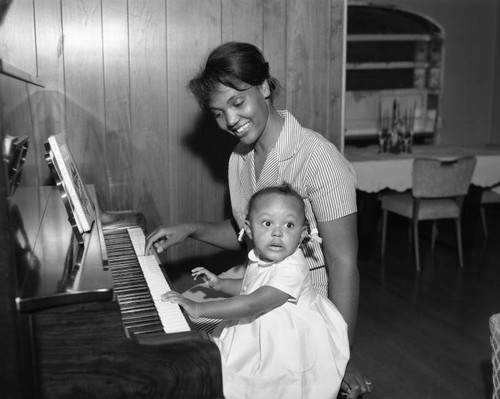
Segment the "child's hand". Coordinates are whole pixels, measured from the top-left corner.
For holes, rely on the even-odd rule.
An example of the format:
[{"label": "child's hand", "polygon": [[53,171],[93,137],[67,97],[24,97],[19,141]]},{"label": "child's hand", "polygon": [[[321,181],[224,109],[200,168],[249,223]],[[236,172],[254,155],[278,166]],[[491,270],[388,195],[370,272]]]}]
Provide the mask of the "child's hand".
[{"label": "child's hand", "polygon": [[207,286],[216,290],[220,290],[221,286],[221,280],[214,274],[206,269],[202,267],[199,267],[192,269],[192,275],[194,279],[195,279],[201,276]]},{"label": "child's hand", "polygon": [[183,307],[187,312],[191,316],[197,318],[199,317],[199,304],[182,296],[182,295],[174,291],[170,291],[165,293],[161,296],[162,301],[167,302],[176,303]]}]

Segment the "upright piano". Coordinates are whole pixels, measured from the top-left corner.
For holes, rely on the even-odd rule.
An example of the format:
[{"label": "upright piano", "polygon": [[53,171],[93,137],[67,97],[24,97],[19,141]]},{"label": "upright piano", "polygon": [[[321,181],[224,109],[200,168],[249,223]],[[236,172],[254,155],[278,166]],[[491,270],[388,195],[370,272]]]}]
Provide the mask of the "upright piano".
[{"label": "upright piano", "polygon": [[23,179],[31,183],[30,170],[21,174],[24,161],[27,169],[31,168],[29,157],[37,148],[29,148],[32,137],[9,137],[9,152],[5,146],[7,135],[2,125],[2,142],[4,146],[4,162],[0,163],[0,319],[0,385],[3,398],[212,398],[223,398],[219,349],[204,333],[194,330],[178,305],[158,302],[158,295],[172,284],[162,267],[150,257],[142,257],[146,227],[144,216],[136,211],[107,212],[101,211],[93,185],[87,187],[95,205],[96,218],[91,230],[79,236],[70,222],[60,191],[55,185],[23,184]]}]

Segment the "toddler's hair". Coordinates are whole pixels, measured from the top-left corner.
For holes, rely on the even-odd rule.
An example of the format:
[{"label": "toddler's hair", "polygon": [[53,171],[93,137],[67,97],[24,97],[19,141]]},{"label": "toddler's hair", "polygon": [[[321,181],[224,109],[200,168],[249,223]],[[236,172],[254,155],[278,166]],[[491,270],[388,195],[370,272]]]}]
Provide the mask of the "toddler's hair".
[{"label": "toddler's hair", "polygon": [[248,214],[249,216],[257,199],[266,195],[275,194],[285,196],[289,196],[297,198],[300,204],[301,212],[304,217],[304,221],[306,221],[305,212],[305,208],[302,196],[288,183],[284,183],[278,186],[272,186],[264,188],[254,193],[250,199],[248,205]]}]

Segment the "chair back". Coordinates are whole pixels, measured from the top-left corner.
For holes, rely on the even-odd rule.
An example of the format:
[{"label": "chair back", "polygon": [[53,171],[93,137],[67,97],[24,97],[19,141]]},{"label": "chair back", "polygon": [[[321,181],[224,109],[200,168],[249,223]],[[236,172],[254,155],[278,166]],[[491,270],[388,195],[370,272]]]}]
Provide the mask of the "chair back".
[{"label": "chair back", "polygon": [[492,369],[493,392],[492,399],[500,399],[500,313],[490,315],[489,321],[490,333],[490,340],[492,352],[492,363],[493,371]]},{"label": "chair back", "polygon": [[463,196],[467,194],[476,162],[476,157],[472,156],[467,156],[448,161],[443,161],[438,159],[426,158],[415,158],[413,165],[413,182],[412,193],[415,198],[437,198]]}]

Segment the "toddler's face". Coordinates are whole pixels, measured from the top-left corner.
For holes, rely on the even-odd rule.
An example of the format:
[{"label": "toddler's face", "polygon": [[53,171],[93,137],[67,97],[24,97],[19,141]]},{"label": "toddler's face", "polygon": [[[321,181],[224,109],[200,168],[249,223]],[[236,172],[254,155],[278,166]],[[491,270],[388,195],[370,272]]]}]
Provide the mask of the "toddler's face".
[{"label": "toddler's face", "polygon": [[260,258],[267,261],[279,261],[290,255],[295,251],[307,232],[305,224],[305,217],[299,199],[295,197],[273,194],[270,194],[257,198],[251,211],[247,223],[247,233],[253,240],[256,251]]}]

